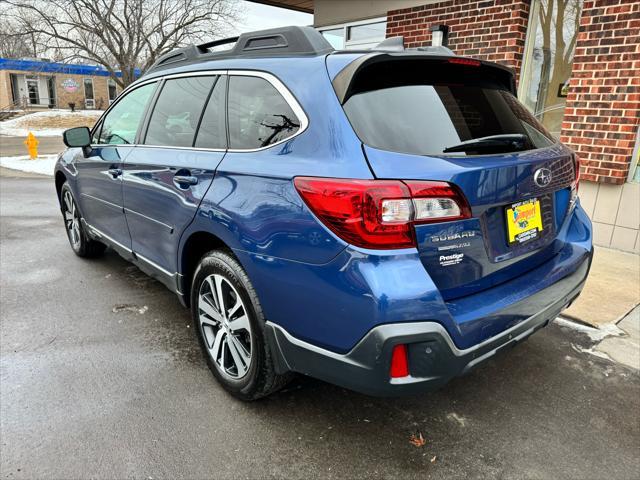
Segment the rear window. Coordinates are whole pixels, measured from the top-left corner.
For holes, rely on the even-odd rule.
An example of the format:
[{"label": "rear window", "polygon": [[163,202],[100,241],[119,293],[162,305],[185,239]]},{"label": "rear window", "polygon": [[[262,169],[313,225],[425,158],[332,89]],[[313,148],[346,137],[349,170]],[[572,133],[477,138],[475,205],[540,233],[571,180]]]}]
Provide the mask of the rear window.
[{"label": "rear window", "polygon": [[441,61],[424,61],[386,62],[369,66],[360,71],[354,79],[343,107],[357,135],[366,144],[379,149],[419,155],[472,155],[542,148],[556,143],[551,135],[501,83],[476,67],[447,64]]}]

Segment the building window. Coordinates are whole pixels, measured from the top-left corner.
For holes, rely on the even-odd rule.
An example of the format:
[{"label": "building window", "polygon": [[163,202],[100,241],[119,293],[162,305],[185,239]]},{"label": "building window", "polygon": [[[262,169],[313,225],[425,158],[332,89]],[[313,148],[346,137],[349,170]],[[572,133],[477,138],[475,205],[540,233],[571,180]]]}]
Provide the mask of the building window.
[{"label": "building window", "polygon": [[85,108],[90,109],[95,108],[94,92],[93,87],[93,80],[90,78],[85,78],[84,81],[85,103]]},{"label": "building window", "polygon": [[51,76],[47,78],[48,103],[49,107],[51,108],[55,107],[56,103],[55,82],[55,76]]},{"label": "building window", "polygon": [[109,77],[108,82],[108,94],[109,104],[110,104],[116,99],[117,95],[117,88],[115,80]]},{"label": "building window", "polygon": [[567,90],[571,74],[573,57],[580,23],[582,0],[568,0],[557,2],[546,0],[537,0],[532,2],[524,61],[519,90],[519,98],[547,128],[554,136],[559,137],[566,103]]},{"label": "building window", "polygon": [[334,49],[343,49],[344,47],[345,33],[345,29],[341,27],[342,28],[331,29],[325,30],[321,30],[321,33],[328,42],[332,45]]},{"label": "building window", "polygon": [[377,18],[368,20],[324,27],[318,29],[328,42],[336,49],[369,49],[376,46],[385,39],[386,33],[386,18]]}]

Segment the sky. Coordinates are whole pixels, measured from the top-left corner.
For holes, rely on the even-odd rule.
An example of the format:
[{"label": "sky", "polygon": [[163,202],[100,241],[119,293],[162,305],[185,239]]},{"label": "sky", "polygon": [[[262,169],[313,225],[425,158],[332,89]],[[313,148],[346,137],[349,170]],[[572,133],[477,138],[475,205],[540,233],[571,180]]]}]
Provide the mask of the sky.
[{"label": "sky", "polygon": [[242,7],[245,11],[243,21],[237,27],[237,33],[247,32],[291,25],[313,25],[313,15],[275,7],[244,1]]}]

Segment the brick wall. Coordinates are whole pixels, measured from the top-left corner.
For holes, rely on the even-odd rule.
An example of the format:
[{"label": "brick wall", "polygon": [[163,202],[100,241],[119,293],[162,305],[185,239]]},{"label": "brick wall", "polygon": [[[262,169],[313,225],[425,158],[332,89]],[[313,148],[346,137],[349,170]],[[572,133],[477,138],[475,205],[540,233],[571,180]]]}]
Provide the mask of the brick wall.
[{"label": "brick wall", "polygon": [[[61,108],[68,108],[68,103],[72,102],[76,102],[76,109],[85,109],[85,95],[83,83],[84,78],[92,78],[93,82],[94,99],[95,103],[95,108],[100,109],[105,109],[109,106],[107,85],[108,77],[102,76],[94,76],[90,77],[86,76],[71,74],[56,74],[56,90],[58,105]],[[72,93],[65,91],[61,84],[65,79],[73,79],[79,86],[78,90]]]},{"label": "brick wall", "polygon": [[449,26],[449,47],[457,54],[493,61],[513,67],[519,73],[523,57],[530,4],[530,0],[501,0],[491,1],[481,0],[451,0],[438,3],[388,12],[386,37],[403,36],[407,48],[431,45],[431,36],[430,27],[435,24],[443,24]]},{"label": "brick wall", "polygon": [[622,185],[627,177],[640,117],[640,2],[636,0],[585,0],[582,14],[564,120],[562,126],[561,141],[577,151],[581,159],[581,178],[585,180]]}]

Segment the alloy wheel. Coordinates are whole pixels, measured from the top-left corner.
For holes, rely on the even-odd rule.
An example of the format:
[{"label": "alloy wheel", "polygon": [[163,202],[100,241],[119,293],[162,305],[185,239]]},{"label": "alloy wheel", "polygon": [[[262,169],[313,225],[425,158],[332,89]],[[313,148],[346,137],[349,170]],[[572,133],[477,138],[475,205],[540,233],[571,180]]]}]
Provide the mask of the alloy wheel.
[{"label": "alloy wheel", "polygon": [[81,241],[80,224],[80,217],[73,198],[70,191],[66,190],[63,196],[63,213],[65,224],[69,238],[73,248],[77,250],[80,246]]},{"label": "alloy wheel", "polygon": [[230,282],[220,274],[213,274],[205,278],[200,287],[198,299],[198,316],[203,338],[210,356],[219,371],[223,376],[235,380],[242,379],[248,372],[252,361],[251,340],[251,327],[247,310],[239,294]]}]

